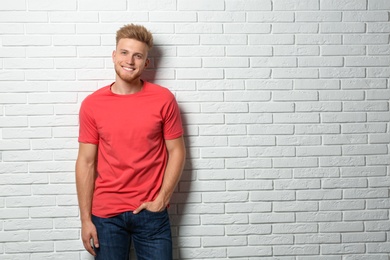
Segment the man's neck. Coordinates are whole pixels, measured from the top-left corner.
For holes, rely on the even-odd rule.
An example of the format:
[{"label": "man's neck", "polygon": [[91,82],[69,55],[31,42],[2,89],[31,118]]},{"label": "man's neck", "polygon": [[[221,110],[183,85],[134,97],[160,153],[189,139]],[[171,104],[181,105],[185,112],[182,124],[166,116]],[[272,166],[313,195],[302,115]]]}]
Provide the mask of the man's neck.
[{"label": "man's neck", "polygon": [[135,94],[136,93],[142,90],[143,85],[143,81],[140,79],[137,80],[133,82],[124,82],[123,80],[117,79],[113,85],[111,87],[111,91],[116,94],[121,95]]}]

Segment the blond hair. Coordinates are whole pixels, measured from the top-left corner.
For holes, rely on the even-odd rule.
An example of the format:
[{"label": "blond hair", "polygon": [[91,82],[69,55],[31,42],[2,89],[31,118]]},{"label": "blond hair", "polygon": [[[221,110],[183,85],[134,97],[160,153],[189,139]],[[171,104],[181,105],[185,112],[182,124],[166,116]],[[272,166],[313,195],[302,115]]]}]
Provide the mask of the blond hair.
[{"label": "blond hair", "polygon": [[153,46],[153,37],[150,31],[149,31],[143,26],[141,25],[129,24],[122,27],[117,31],[116,36],[116,45],[118,45],[119,40],[123,38],[125,38],[134,39],[144,43],[151,49]]}]

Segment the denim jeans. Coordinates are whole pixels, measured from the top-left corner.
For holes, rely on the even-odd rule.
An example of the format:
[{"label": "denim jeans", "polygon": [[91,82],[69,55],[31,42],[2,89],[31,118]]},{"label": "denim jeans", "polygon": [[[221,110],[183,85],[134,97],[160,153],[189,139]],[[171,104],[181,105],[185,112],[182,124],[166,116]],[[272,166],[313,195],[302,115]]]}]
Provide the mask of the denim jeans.
[{"label": "denim jeans", "polygon": [[99,242],[99,248],[95,248],[96,255],[95,260],[129,260],[130,250],[130,246],[132,242],[137,256],[137,260],[172,260],[172,242],[169,218],[167,210],[160,212],[152,212],[144,210],[137,214],[130,212],[125,212],[116,216],[108,218],[103,218],[92,216],[92,220],[97,230]]}]

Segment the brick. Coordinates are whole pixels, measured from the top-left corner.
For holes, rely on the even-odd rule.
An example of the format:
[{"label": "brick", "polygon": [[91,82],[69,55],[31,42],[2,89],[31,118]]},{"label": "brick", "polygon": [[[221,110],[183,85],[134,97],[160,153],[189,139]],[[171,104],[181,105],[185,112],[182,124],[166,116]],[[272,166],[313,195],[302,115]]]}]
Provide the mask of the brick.
[{"label": "brick", "polygon": [[390,252],[389,247],[389,243],[387,242],[383,243],[373,243],[368,245],[367,251],[371,253],[388,253]]},{"label": "brick", "polygon": [[319,4],[317,1],[309,0],[296,1],[292,0],[285,0],[287,1],[280,0],[276,0],[273,2],[273,6],[275,10],[318,10],[319,8]]},{"label": "brick", "polygon": [[274,186],[275,190],[295,190],[314,189],[319,189],[321,185],[319,180],[275,180],[274,182]]},{"label": "brick", "polygon": [[60,211],[55,207],[41,207],[39,208],[31,208],[30,211],[30,217],[33,218],[46,218],[65,217],[74,217],[78,216],[78,207],[62,207]]},{"label": "brick", "polygon": [[214,225],[216,226],[210,225],[206,227],[200,227],[192,226],[194,227],[188,226],[184,226],[179,229],[179,235],[182,236],[192,236],[196,235],[209,236],[217,236],[224,235],[224,230],[223,226],[219,225]]},{"label": "brick", "polygon": [[[152,12],[149,14],[151,22],[196,22],[197,20],[197,13],[195,12],[177,12],[167,11],[165,12]],[[147,13],[142,13],[145,18],[146,21],[147,19]],[[128,13],[126,11],[126,15],[123,15],[123,18],[128,17]],[[136,11],[133,15],[137,15]],[[136,19],[139,20],[141,19]]]},{"label": "brick", "polygon": [[320,50],[318,46],[311,46],[307,45],[298,46],[288,45],[284,45],[282,46],[275,46],[274,49],[274,55],[277,56],[317,56],[320,54]]},{"label": "brick", "polygon": [[[304,34],[306,35],[296,35],[296,43],[300,45],[321,45],[323,49],[325,45],[339,45],[340,49],[344,46],[341,46],[342,42],[342,36],[340,35],[334,34],[336,35],[320,34],[316,35],[316,34],[309,35]],[[333,46],[331,47],[334,48]]]},{"label": "brick", "polygon": [[337,254],[354,254],[352,253],[360,254],[365,252],[365,246],[362,244],[348,244],[344,245],[322,245],[321,247],[323,254],[327,255],[330,254],[332,255]]},{"label": "brick", "polygon": [[251,200],[258,201],[291,201],[295,199],[295,193],[291,191],[255,191],[251,193]]},{"label": "brick", "polygon": [[142,2],[140,2],[136,0],[130,0],[126,2],[128,2],[128,6],[130,6],[132,11],[169,11],[176,10],[176,1],[174,0],[164,0],[160,1],[158,0],[154,0]]},{"label": "brick", "polygon": [[339,234],[297,234],[295,235],[296,243],[299,244],[317,244],[340,243],[341,241],[341,235]]},{"label": "brick", "polygon": [[235,236],[237,237],[206,237],[202,239],[202,243],[204,247],[210,247],[229,246],[246,246],[247,242],[246,239],[247,241],[246,237],[240,236],[242,237]]},{"label": "brick", "polygon": [[226,212],[229,213],[251,213],[266,212],[270,212],[271,210],[271,203],[269,202],[262,202],[254,203],[251,202],[247,203],[231,203],[227,205],[226,206]]},{"label": "brick", "polygon": [[368,44],[387,44],[389,43],[389,39],[382,34],[370,34],[369,36],[364,34],[359,35],[355,35],[351,34],[353,35],[345,35],[344,38],[344,44],[348,45],[349,44],[361,45]]},{"label": "brick", "polygon": [[201,222],[205,224],[206,225],[219,225],[236,224],[234,223],[241,224],[247,224],[248,222],[248,216],[246,215],[237,214],[234,214],[230,215],[223,215],[219,216],[211,215],[202,215],[201,218]]},{"label": "brick", "polygon": [[252,157],[288,157],[295,156],[295,149],[292,147],[256,147],[252,148],[249,148],[249,156]]},{"label": "brick", "polygon": [[364,23],[358,23],[350,22],[348,23],[322,23],[320,27],[320,32],[323,33],[346,33],[344,34],[351,33],[363,33],[366,31],[366,27]]},{"label": "brick", "polygon": [[49,36],[15,36],[11,35],[9,36],[5,36],[3,39],[3,46],[46,46],[50,46],[52,42],[51,37]]},{"label": "brick", "polygon": [[335,0],[325,0],[321,2],[320,6],[321,10],[365,10],[366,8],[366,1],[364,0],[343,0],[339,1]]},{"label": "brick", "polygon": [[379,22],[377,23],[372,23],[367,26],[367,32],[372,33],[383,33],[390,32],[390,23],[386,22]]},{"label": "brick", "polygon": [[226,2],[225,0],[226,10],[243,11],[266,10],[271,10],[271,1],[267,0],[251,0],[247,1],[241,0],[227,0]]},{"label": "brick", "polygon": [[383,133],[387,130],[385,130],[385,125],[381,124],[374,124],[368,123],[370,124],[354,124],[353,128],[349,125],[347,125],[343,126],[342,133],[350,134],[373,133]]},{"label": "brick", "polygon": [[342,103],[340,102],[307,102],[303,103],[297,103],[296,106],[296,112],[341,112],[342,110]]},{"label": "brick", "polygon": [[259,225],[252,224],[250,225],[241,225],[237,224],[239,225],[226,225],[226,234],[229,235],[251,235],[270,234],[271,232],[271,225],[263,225],[265,224]]},{"label": "brick", "polygon": [[259,235],[257,236],[249,236],[248,239],[248,244],[251,245],[263,245],[261,246],[268,245],[278,245],[289,244],[293,244],[293,236],[291,235]]},{"label": "brick", "polygon": [[341,221],[342,219],[342,213],[340,212],[298,212],[296,216],[297,217],[297,221],[306,223],[309,222],[332,222]]},{"label": "brick", "polygon": [[344,196],[346,199],[350,199],[352,198],[356,199],[365,198],[383,198],[387,196],[387,192],[386,190],[381,188],[376,189],[372,189],[368,188],[370,189],[360,189],[348,190],[344,190]]},{"label": "brick", "polygon": [[320,68],[319,71],[320,78],[364,78],[366,75],[365,69],[363,68]]},{"label": "brick", "polygon": [[273,102],[271,103],[250,103],[249,106],[249,111],[253,113],[264,113],[283,112],[293,112],[294,110],[294,103],[290,102]]},{"label": "brick", "polygon": [[390,54],[390,46],[388,45],[376,45],[376,46],[371,45],[369,46],[368,47],[368,54],[373,55],[386,55]]},{"label": "brick", "polygon": [[124,0],[114,0],[110,2],[110,5],[106,5],[105,1],[99,0],[94,0],[96,1],[88,0],[81,0],[78,4],[80,10],[85,11],[93,11],[104,10],[109,11],[116,10],[120,11],[121,10],[126,10],[126,1]]},{"label": "brick", "polygon": [[219,214],[224,213],[224,206],[221,204],[216,204],[203,204],[199,205],[195,204],[189,204],[185,206],[183,206],[179,205],[179,208],[178,213],[181,214]]},{"label": "brick", "polygon": [[262,126],[256,125],[249,125],[248,129],[248,133],[251,135],[278,135],[278,134],[282,135],[289,134],[293,134],[293,127],[290,125],[260,125]]},{"label": "brick", "polygon": [[8,253],[21,253],[46,252],[50,252],[54,251],[54,243],[45,241],[46,242],[26,242],[12,243],[8,243],[5,247],[5,252]]},{"label": "brick", "polygon": [[373,22],[388,21],[387,13],[382,11],[373,11],[369,12],[363,11],[346,11],[348,12],[343,12],[343,20],[347,22],[353,22],[357,21],[364,22]]},{"label": "brick", "polygon": [[220,34],[223,32],[223,28],[221,24],[216,24],[196,23],[181,23],[183,24],[179,24],[175,25],[175,32],[179,34],[186,34],[190,33],[203,34]]},{"label": "brick", "polygon": [[39,260],[43,259],[48,260],[54,260],[54,259],[58,260],[77,259],[78,259],[79,255],[79,253],[78,252],[74,252],[64,253],[54,252],[56,253],[35,253],[31,255],[31,260]]},{"label": "brick", "polygon": [[367,135],[361,135],[355,134],[357,135],[332,135],[324,136],[323,140],[323,144],[327,145],[346,144],[367,144],[368,142],[368,140]]},{"label": "brick", "polygon": [[178,10],[183,11],[189,11],[193,10],[202,11],[220,11],[224,10],[225,6],[224,5],[224,1],[220,0],[211,1],[203,0],[196,1],[196,2],[188,0],[178,0],[177,7]]},{"label": "brick", "polygon": [[274,249],[274,255],[279,256],[292,255],[296,256],[303,255],[308,255],[319,254],[320,248],[319,250],[319,246],[311,245],[299,246],[301,245],[296,245],[292,246],[275,246]]},{"label": "brick", "polygon": [[224,125],[221,126],[218,125],[214,126],[205,126],[200,128],[200,131],[202,135],[214,135],[212,136],[223,134],[230,136],[231,135],[239,135],[246,134],[246,130],[245,127],[238,125],[239,126],[232,125],[228,126]]},{"label": "brick", "polygon": [[0,241],[3,242],[19,242],[24,241],[24,242],[29,240],[28,236],[28,231],[4,231],[0,232]]},{"label": "brick", "polygon": [[271,56],[272,54],[272,47],[268,46],[254,46],[250,45],[248,46],[237,47],[235,46],[227,46],[226,48],[226,52],[228,57],[235,56],[241,56],[239,57],[246,56],[251,56],[249,57],[256,56]]},{"label": "brick", "polygon": [[201,46],[197,47],[187,46],[180,46],[180,44],[177,48],[177,52],[178,56],[185,57],[213,57],[224,56],[225,51],[223,47],[217,46]]},{"label": "brick", "polygon": [[26,10],[26,2],[23,0],[18,0],[8,3],[4,2],[0,3],[0,10],[3,11],[11,11],[22,10]]},{"label": "brick", "polygon": [[4,191],[2,192],[9,194],[15,189],[15,192],[19,191],[22,193],[30,193],[30,189],[26,186],[21,186],[23,185],[17,186],[11,186],[13,184],[46,184],[50,181],[48,181],[48,176],[45,174],[17,174],[19,175],[11,174],[5,174],[2,176],[4,180],[1,180],[0,184],[5,185],[9,184],[10,186],[4,186]]},{"label": "brick", "polygon": [[247,38],[245,35],[237,34],[203,34],[205,35],[200,35],[200,44],[203,45],[243,45],[247,44]]},{"label": "brick", "polygon": [[366,48],[363,46],[358,46],[360,45],[353,46],[353,41],[351,41],[351,45],[345,46],[337,46],[327,45],[321,46],[321,54],[325,56],[340,56],[338,55],[344,56],[363,55],[367,54],[366,53]]},{"label": "brick", "polygon": [[315,178],[332,177],[336,177],[340,176],[339,171],[339,170],[334,168],[308,169],[303,168],[299,169],[294,169],[294,177],[297,178]]},{"label": "brick", "polygon": [[305,211],[303,212],[312,211],[318,211],[318,203],[316,202],[294,202],[291,201],[287,202],[274,202],[274,211],[277,212],[298,212]]},{"label": "brick", "polygon": [[390,64],[390,58],[388,57],[346,57],[346,63],[345,65],[349,67],[380,67],[389,66]]},{"label": "brick", "polygon": [[272,189],[273,185],[272,186],[272,181],[261,180],[261,181],[252,180],[248,181],[240,180],[236,180],[233,182],[227,182],[227,186],[226,189],[230,191],[236,191],[255,190],[268,190]]},{"label": "brick", "polygon": [[211,258],[209,259],[217,258],[226,257],[226,251],[225,249],[215,248],[205,248],[207,249],[201,248],[196,248],[192,249],[189,248],[181,250],[180,254],[180,258],[185,259],[205,258]]},{"label": "brick", "polygon": [[[211,12],[207,11],[203,11],[197,13],[198,20],[201,22],[242,22],[246,21],[246,17],[245,19],[246,14],[245,12],[229,11],[215,11]],[[195,20],[196,20],[196,16],[194,15],[195,16]]]},{"label": "brick", "polygon": [[290,234],[309,233],[314,233],[318,232],[318,228],[316,224],[306,224],[308,223],[302,224],[295,224],[289,223],[287,224],[274,224],[273,227],[273,232],[276,234]]},{"label": "brick", "polygon": [[355,101],[364,100],[364,92],[360,91],[354,91],[342,90],[336,91],[330,90],[328,91],[321,91],[319,94],[319,99],[322,100],[330,101],[334,100],[351,101]]},{"label": "brick", "polygon": [[248,22],[271,22],[269,23],[276,22],[293,22],[294,20],[294,13],[292,12],[283,12],[278,11],[266,12],[259,12],[253,11],[255,12],[248,12],[247,15]]},{"label": "brick", "polygon": [[298,34],[303,33],[301,34],[317,33],[319,29],[318,25],[313,23],[300,23],[296,22],[298,23],[291,23],[281,24],[277,23],[273,25],[272,30],[273,33],[278,34],[282,33],[280,34],[294,33]]},{"label": "brick", "polygon": [[272,248],[270,247],[260,247],[248,246],[244,248],[242,247],[231,247],[227,249],[229,255],[233,257],[250,256],[256,257],[261,256],[271,256],[272,254]]},{"label": "brick", "polygon": [[316,11],[313,11],[309,12],[296,12],[296,21],[301,22],[341,22],[342,18],[342,13],[340,12],[326,12]]},{"label": "brick", "polygon": [[202,194],[202,198],[203,202],[209,203],[210,202],[218,202],[222,203],[235,202],[240,202],[247,201],[248,197],[248,192],[231,192],[227,193],[221,192],[220,193],[214,192],[210,192],[208,193]]},{"label": "brick", "polygon": [[[61,23],[65,23],[69,22],[74,23],[95,23],[99,21],[99,14],[96,12],[78,12],[66,11],[62,11],[60,12],[56,12],[50,13],[48,14],[51,22]],[[103,16],[104,18],[104,14],[100,14]]]},{"label": "brick", "polygon": [[225,188],[226,185],[222,182],[214,182],[211,181],[207,182],[198,182],[197,184],[193,184],[189,182],[184,182],[179,184],[179,187],[180,191],[184,192],[188,192],[205,191],[223,191],[227,188]]},{"label": "brick", "polygon": [[9,23],[2,23],[4,24],[0,24],[0,33],[3,34],[23,34],[24,32],[24,26],[23,24]]},{"label": "brick", "polygon": [[[264,35],[249,35],[249,44],[252,45],[283,45],[294,44],[294,35],[286,34],[275,35],[273,34],[268,34]],[[274,47],[275,51],[275,55],[276,54],[276,50],[280,49]],[[279,46],[280,48],[285,46]]]},{"label": "brick", "polygon": [[320,136],[277,136],[276,138],[276,142],[278,145],[287,146],[295,146],[314,145],[320,145],[321,143]]},{"label": "brick", "polygon": [[226,167],[227,169],[248,168],[253,168],[257,167],[264,168],[270,168],[271,166],[271,159],[262,159],[254,158],[256,159],[240,158],[233,158],[226,163]]},{"label": "brick", "polygon": [[[7,205],[7,207],[15,208],[26,207],[36,207],[55,206],[56,204],[56,200],[54,196],[48,197],[50,196],[36,196],[30,197],[23,196],[19,197],[7,197],[6,201]],[[40,227],[38,227],[32,226],[33,229],[38,228]]]},{"label": "brick", "polygon": [[223,77],[223,70],[219,69],[190,69],[192,70],[186,69],[177,69],[176,71],[178,80],[179,79],[185,79],[183,80],[192,79],[222,79]]},{"label": "brick", "polygon": [[266,24],[256,23],[247,24],[241,23],[236,23],[232,24],[228,24],[224,25],[223,30],[224,28],[224,33],[233,34],[237,33],[243,34],[241,33],[253,34],[270,33],[271,31],[271,26]]},{"label": "brick", "polygon": [[78,230],[41,230],[37,231],[33,230],[35,231],[30,231],[30,240],[33,241],[42,241],[49,240],[47,241],[66,240],[75,240],[79,238],[79,234]]}]

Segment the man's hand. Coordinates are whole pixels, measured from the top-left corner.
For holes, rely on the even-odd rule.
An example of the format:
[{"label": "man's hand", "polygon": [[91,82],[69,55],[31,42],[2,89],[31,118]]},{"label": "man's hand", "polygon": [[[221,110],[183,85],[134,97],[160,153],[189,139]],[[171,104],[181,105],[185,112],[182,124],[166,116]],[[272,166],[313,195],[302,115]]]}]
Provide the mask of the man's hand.
[{"label": "man's hand", "polygon": [[82,240],[85,248],[91,255],[96,256],[96,254],[93,247],[91,243],[93,243],[94,247],[98,249],[99,245],[96,228],[94,224],[90,221],[87,222],[83,222],[82,225]]},{"label": "man's hand", "polygon": [[160,199],[158,197],[157,199],[151,202],[145,202],[140,205],[137,209],[133,211],[133,214],[137,214],[143,210],[147,210],[153,212],[159,212],[164,211],[167,205]]}]

